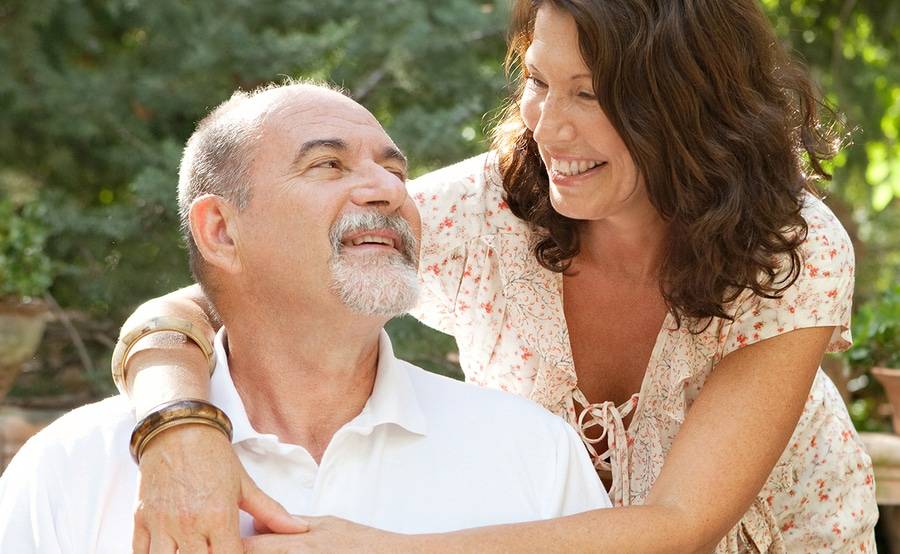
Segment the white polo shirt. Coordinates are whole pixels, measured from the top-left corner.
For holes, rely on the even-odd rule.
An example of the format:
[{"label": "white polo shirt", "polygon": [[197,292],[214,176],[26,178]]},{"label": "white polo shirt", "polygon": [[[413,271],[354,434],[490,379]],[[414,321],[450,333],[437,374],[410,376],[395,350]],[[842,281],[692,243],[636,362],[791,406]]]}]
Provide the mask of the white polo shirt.
[{"label": "white polo shirt", "polygon": [[[211,401],[227,412],[234,425],[234,447],[245,468],[261,489],[296,514],[333,515],[387,530],[408,533],[439,532],[471,527],[551,518],[611,505],[576,433],[567,423],[529,401],[506,393],[478,388],[427,372],[394,357],[388,335],[382,331],[374,391],[360,414],[336,432],[318,465],[304,447],[280,442],[275,435],[258,433],[252,427],[231,378],[220,332],[215,343],[219,362],[211,384]],[[0,553],[57,553],[122,552],[130,548],[138,473],[126,447],[135,419],[125,398],[118,396],[71,411],[26,442],[0,479]],[[241,512],[241,535],[252,534],[252,520]]]}]

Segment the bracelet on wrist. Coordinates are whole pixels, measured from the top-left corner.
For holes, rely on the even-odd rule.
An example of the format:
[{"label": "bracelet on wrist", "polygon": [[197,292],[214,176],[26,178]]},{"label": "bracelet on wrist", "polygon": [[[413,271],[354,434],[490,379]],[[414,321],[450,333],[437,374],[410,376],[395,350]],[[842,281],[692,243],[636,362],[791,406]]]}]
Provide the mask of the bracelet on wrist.
[{"label": "bracelet on wrist", "polygon": [[130,453],[138,465],[144,450],[153,438],[162,432],[175,426],[187,424],[200,424],[218,429],[231,441],[233,431],[231,421],[223,411],[211,403],[197,399],[182,399],[161,404],[152,410],[136,424],[132,432],[130,442]]}]

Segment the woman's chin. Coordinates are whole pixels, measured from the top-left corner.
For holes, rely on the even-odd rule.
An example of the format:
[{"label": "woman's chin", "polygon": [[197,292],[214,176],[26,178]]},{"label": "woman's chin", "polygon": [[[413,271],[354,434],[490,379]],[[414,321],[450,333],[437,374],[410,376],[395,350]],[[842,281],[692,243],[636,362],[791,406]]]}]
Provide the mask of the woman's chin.
[{"label": "woman's chin", "polygon": [[575,220],[585,220],[594,219],[585,208],[584,201],[580,202],[576,199],[566,197],[555,192],[551,188],[551,192],[549,196],[551,205],[555,212],[565,217]]}]

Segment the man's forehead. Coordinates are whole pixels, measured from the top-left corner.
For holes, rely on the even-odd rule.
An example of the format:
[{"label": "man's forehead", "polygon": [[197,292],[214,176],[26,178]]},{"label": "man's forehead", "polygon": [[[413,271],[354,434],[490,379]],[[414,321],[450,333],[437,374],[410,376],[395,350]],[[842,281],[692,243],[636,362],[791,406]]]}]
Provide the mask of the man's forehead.
[{"label": "man's forehead", "polygon": [[276,104],[266,118],[267,125],[286,135],[291,142],[321,140],[340,139],[348,146],[361,142],[377,148],[388,146],[396,147],[375,117],[363,107],[350,99],[332,91],[320,91],[327,94],[319,94],[317,90],[314,94],[291,94]]},{"label": "man's forehead", "polygon": [[376,118],[365,108],[350,98],[338,92],[323,88],[299,85],[274,91],[269,112],[277,119],[294,119],[305,120],[311,123],[337,123],[344,122],[381,127]]}]

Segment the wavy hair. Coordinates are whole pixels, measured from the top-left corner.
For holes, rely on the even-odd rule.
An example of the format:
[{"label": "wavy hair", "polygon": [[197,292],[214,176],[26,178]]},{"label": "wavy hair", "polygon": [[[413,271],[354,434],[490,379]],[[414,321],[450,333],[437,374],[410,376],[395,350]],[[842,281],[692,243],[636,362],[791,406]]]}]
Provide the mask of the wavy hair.
[{"label": "wavy hair", "polygon": [[840,144],[837,126],[820,121],[820,113],[836,114],[821,101],[804,67],[793,60],[781,46],[756,0],[520,0],[515,3],[506,67],[517,87],[493,132],[494,149],[499,153],[505,195],[514,214],[533,225],[537,234],[533,252],[543,267],[563,273],[579,251],[579,222],[556,213],[550,204],[547,173],[532,135],[520,116],[518,103],[526,77],[522,59],[532,39],[537,9],[546,4],[570,14],[578,27],[580,52],[593,75],[593,85],[599,104],[623,140],[645,182],[653,205],[670,229],[659,274],[661,293],[680,327],[685,317],[705,329],[713,317],[732,319],[727,307],[746,290],[767,298],[777,298],[796,281],[803,266],[799,250],[808,230],[800,211],[804,189],[816,195],[815,181],[831,177],[821,164],[835,155]]}]

